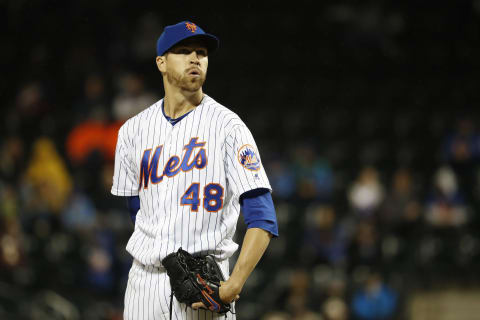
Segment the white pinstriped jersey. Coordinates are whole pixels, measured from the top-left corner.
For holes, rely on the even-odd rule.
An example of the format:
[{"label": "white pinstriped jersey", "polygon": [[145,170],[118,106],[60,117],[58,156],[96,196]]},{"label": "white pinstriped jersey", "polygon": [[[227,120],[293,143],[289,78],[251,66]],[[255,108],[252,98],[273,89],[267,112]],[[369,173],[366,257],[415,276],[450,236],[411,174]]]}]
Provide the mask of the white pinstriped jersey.
[{"label": "white pinstriped jersey", "polygon": [[240,211],[239,198],[244,192],[258,188],[271,188],[260,158],[253,136],[242,120],[233,112],[206,95],[201,103],[174,126],[165,118],[162,109],[163,99],[127,121],[119,131],[116,152],[112,194],[120,196],[140,196],[140,209],[137,215],[134,231],[127,245],[127,251],[136,259],[145,265],[158,265],[165,256],[181,247],[191,253],[203,252],[212,253],[219,259],[229,258],[239,246],[232,239],[235,231]]}]

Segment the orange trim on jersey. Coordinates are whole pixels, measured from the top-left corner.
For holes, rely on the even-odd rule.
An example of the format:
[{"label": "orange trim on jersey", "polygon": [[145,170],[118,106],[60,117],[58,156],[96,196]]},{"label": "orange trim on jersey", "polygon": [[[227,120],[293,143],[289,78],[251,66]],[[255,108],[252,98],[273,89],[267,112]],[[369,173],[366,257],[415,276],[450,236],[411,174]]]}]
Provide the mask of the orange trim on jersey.
[{"label": "orange trim on jersey", "polygon": [[[180,199],[180,205],[183,206],[190,206],[190,210],[194,212],[198,212],[198,207],[200,207],[200,198],[198,197],[199,195],[197,194],[198,205],[197,206],[197,210],[194,210],[193,208],[193,204],[182,204],[181,200],[182,202],[183,197],[188,190],[194,185],[198,185],[198,190],[200,184],[198,183],[192,183],[186,190]],[[191,200],[195,200],[193,197],[193,192],[191,192],[191,197],[189,196],[184,199]]]},{"label": "orange trim on jersey", "polygon": [[[142,167],[143,160],[147,151],[150,151],[151,153],[152,148],[148,149],[145,149],[142,155],[140,163],[140,172],[138,185],[139,185],[138,191],[139,190],[142,188],[142,184],[145,184],[142,182],[142,178],[144,177]],[[150,170],[149,170],[151,163],[152,158],[149,155],[149,159],[148,164],[146,169],[148,174],[148,177],[147,186],[143,185],[144,189],[148,189],[148,185],[150,181]],[[144,178],[143,180],[144,182]]]},{"label": "orange trim on jersey", "polygon": [[[159,180],[156,182],[155,183],[152,179],[152,175],[150,172],[149,176],[150,182],[153,184],[157,184],[163,181],[163,176],[164,178],[163,170],[161,176],[158,176],[158,165],[159,167],[161,153],[160,153],[157,160],[156,172],[157,176],[154,178]],[[159,146],[157,146],[151,160],[149,161],[153,161],[154,158],[158,148],[162,148],[162,150],[159,152],[163,152],[163,144]]]},{"label": "orange trim on jersey", "polygon": [[[217,183],[208,183],[203,189],[204,196],[203,199],[203,206],[207,212],[214,213],[215,213],[223,209],[223,205],[224,195],[225,195],[223,186]],[[220,205],[219,209],[215,210],[208,210],[205,205],[206,195],[205,191],[206,189],[209,185],[217,185],[222,189],[221,194],[221,196],[219,197],[220,203]],[[215,205],[219,204],[217,203],[219,202],[215,199],[212,199],[207,202],[208,206],[214,206],[209,204],[211,201],[215,201]],[[214,190],[218,193],[213,194],[209,194],[211,195],[215,195],[219,194],[217,190]]]}]

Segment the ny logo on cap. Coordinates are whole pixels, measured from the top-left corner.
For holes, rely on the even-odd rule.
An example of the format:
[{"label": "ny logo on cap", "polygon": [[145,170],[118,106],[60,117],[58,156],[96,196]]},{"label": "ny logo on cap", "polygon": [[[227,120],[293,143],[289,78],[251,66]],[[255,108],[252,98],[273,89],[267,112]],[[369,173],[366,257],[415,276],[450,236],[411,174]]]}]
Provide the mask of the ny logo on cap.
[{"label": "ny logo on cap", "polygon": [[194,23],[192,23],[186,22],[186,28],[193,33],[196,31],[197,27]]}]

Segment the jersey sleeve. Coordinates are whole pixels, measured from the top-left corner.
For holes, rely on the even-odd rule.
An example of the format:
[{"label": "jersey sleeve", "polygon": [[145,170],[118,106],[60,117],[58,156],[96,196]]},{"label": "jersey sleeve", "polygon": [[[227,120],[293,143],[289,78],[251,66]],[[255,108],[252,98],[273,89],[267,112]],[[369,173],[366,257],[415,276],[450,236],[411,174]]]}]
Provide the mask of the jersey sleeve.
[{"label": "jersey sleeve", "polygon": [[134,196],[138,195],[138,184],[134,168],[134,164],[131,160],[131,150],[132,148],[125,136],[125,126],[120,128],[118,135],[116,148],[113,180],[113,184],[111,190],[111,194],[119,196]]},{"label": "jersey sleeve", "polygon": [[237,197],[248,191],[259,188],[265,188],[271,191],[271,187],[268,178],[264,169],[258,149],[250,130],[243,123],[233,128],[226,137],[225,144],[225,167],[228,184],[234,195]]}]

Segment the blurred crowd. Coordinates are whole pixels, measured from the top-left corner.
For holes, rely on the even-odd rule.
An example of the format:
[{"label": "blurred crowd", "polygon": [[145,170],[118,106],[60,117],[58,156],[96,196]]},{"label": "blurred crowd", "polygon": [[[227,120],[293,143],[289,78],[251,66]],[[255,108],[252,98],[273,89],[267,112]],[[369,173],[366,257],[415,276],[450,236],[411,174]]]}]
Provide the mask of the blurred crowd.
[{"label": "blurred crowd", "polygon": [[[467,1],[464,5],[416,15],[409,6],[391,7],[381,1],[368,1],[363,4],[342,5],[325,2],[320,15],[304,12],[310,30],[321,30],[319,44],[300,29],[300,17],[283,11],[265,16],[259,12],[230,16],[241,29],[221,29],[222,52],[213,57],[205,92],[240,114],[255,136],[272,187],[280,232],[248,281],[236,308],[240,319],[355,320],[407,319],[406,306],[410,294],[418,289],[454,284],[466,287],[478,284],[480,253],[479,219],[480,199],[480,119],[473,107],[479,101],[471,70],[462,66],[477,65],[478,49],[471,44],[480,14],[479,1]],[[168,21],[168,13],[154,7],[130,9],[127,1],[72,4],[19,1],[5,6],[8,26],[3,56],[10,82],[2,84],[2,117],[0,143],[0,319],[122,319],[123,296],[131,260],[124,247],[133,229],[124,199],[110,195],[117,130],[123,122],[162,97],[161,80],[154,64],[154,44],[164,25],[184,18]],[[272,41],[260,46],[265,39],[258,27],[275,24],[275,29],[298,36],[280,49],[275,35],[269,34],[277,46],[272,57]],[[207,19],[207,8],[191,15],[206,31],[226,23],[227,18]],[[244,56],[245,48],[232,45],[244,30],[252,32],[249,45],[264,48]],[[444,20],[457,22],[457,35],[451,30],[441,40],[430,36]],[[245,227],[240,219],[235,240],[241,243]],[[303,70],[315,70],[319,73],[299,76]],[[229,58],[236,53],[237,62],[235,66]],[[316,66],[298,60],[303,56]]]},{"label": "blurred crowd", "polygon": [[351,177],[342,181],[338,179],[343,170],[336,172],[328,157],[312,145],[302,145],[293,150],[294,157],[279,159],[266,165],[270,172],[282,237],[274,241],[269,255],[262,264],[266,269],[258,271],[254,293],[258,294],[251,306],[253,310],[263,310],[269,305],[271,312],[263,319],[296,319],[407,319],[406,306],[409,295],[416,290],[441,288],[453,285],[474,287],[479,285],[478,270],[480,262],[480,238],[477,232],[480,220],[476,214],[480,208],[480,154],[478,150],[480,136],[472,120],[460,117],[451,131],[446,131],[442,143],[436,147],[438,154],[421,155],[429,159],[432,169],[428,172],[418,171],[414,162],[410,165],[403,164],[390,170],[378,165],[366,164],[353,171]]}]

